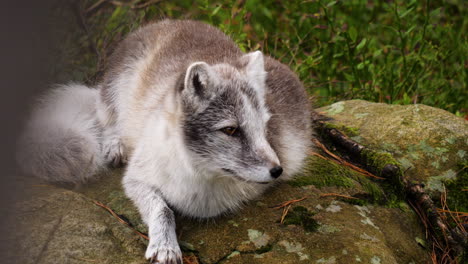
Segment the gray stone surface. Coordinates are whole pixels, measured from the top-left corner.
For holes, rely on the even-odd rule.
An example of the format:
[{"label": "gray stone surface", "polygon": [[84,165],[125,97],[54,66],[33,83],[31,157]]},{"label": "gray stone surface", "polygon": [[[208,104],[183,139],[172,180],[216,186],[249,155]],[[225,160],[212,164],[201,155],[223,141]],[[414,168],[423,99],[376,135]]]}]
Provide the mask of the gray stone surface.
[{"label": "gray stone surface", "polygon": [[[259,199],[248,204],[238,213],[210,220],[198,221],[177,216],[178,236],[185,255],[196,255],[200,263],[416,263],[426,263],[430,260],[428,251],[422,247],[425,235],[415,213],[403,202],[399,204],[365,203],[358,205],[348,199],[320,195],[332,193],[360,197],[376,197],[385,196],[385,190],[374,181],[341,166],[312,155],[308,160],[304,172],[294,181],[276,186]],[[94,182],[73,190],[41,184],[25,186],[30,195],[17,204],[17,229],[18,255],[22,263],[147,263],[143,256],[147,242],[127,226],[121,223],[107,211],[93,203],[98,201],[111,208],[136,229],[144,233],[147,231],[132,203],[124,196],[120,183],[123,171],[115,170],[104,174]],[[449,174],[461,160],[466,159],[467,145],[467,122],[444,111],[424,106],[398,106],[370,103],[362,101],[346,101],[320,109],[334,118],[334,123],[352,128],[353,138],[367,146],[392,153],[400,162],[412,167],[407,172],[416,180],[426,181],[431,186],[431,179]],[[287,200],[307,198],[291,206],[283,224],[279,223],[284,210],[271,208]]]},{"label": "gray stone surface", "polygon": [[443,181],[452,180],[456,177],[457,165],[468,159],[468,122],[462,118],[456,116],[444,110],[424,105],[391,105],[379,103],[373,103],[361,100],[350,100],[336,103],[318,110],[335,119],[332,123],[346,126],[357,133],[350,137],[360,143],[375,150],[390,152],[402,165],[406,172],[406,176],[416,181],[425,183],[427,189],[437,192],[443,191]]}]

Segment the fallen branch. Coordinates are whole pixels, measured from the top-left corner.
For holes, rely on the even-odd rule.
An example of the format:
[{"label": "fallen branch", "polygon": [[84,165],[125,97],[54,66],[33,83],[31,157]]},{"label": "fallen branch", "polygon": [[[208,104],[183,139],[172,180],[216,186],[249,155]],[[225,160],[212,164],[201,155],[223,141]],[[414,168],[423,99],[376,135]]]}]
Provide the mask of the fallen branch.
[{"label": "fallen branch", "polygon": [[[370,168],[386,178],[401,182],[408,202],[419,216],[426,229],[426,238],[431,238],[432,244],[434,251],[431,255],[434,263],[453,263],[456,257],[461,255],[468,246],[468,234],[466,230],[467,223],[461,223],[457,220],[461,216],[466,217],[465,213],[457,213],[455,217],[448,208],[437,209],[429,195],[424,190],[424,185],[420,184],[415,184],[404,178],[404,174],[398,166],[394,164],[387,164],[380,168],[373,168],[371,164],[363,164],[366,168]],[[327,119],[316,114],[317,117],[312,119],[317,129],[330,139],[352,157],[362,163],[368,163],[364,151],[368,151],[368,149],[352,140],[335,128],[326,127],[324,121]],[[451,217],[455,219],[457,226],[451,229],[440,214],[449,213]],[[319,147],[324,144],[317,144]],[[468,189],[461,189],[466,192]],[[437,249],[437,254],[434,250]]]},{"label": "fallen branch", "polygon": [[105,209],[121,223],[127,226],[134,231],[134,233],[147,240],[149,240],[149,237],[146,235],[133,228],[131,224],[124,220],[112,210],[112,209],[105,205],[97,201],[93,201],[95,204]]},{"label": "fallen branch", "polygon": [[438,213],[433,201],[427,193],[425,193],[423,185],[419,184],[410,184],[406,183],[406,192],[411,200],[413,200],[417,204],[416,209],[419,213],[427,218],[429,224],[428,226],[431,231],[438,242],[444,241],[446,245],[452,252],[454,256],[458,256],[462,254],[467,243],[468,233],[458,225],[452,229],[445,223]]}]

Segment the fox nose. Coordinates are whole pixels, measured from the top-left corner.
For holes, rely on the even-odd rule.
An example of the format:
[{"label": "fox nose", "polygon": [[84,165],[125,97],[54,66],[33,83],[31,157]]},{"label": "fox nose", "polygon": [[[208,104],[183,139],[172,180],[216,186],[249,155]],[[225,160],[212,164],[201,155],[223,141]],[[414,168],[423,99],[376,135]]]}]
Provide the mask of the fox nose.
[{"label": "fox nose", "polygon": [[270,168],[270,173],[271,177],[275,178],[275,179],[279,177],[282,174],[283,170],[281,166],[276,166],[271,169]]}]

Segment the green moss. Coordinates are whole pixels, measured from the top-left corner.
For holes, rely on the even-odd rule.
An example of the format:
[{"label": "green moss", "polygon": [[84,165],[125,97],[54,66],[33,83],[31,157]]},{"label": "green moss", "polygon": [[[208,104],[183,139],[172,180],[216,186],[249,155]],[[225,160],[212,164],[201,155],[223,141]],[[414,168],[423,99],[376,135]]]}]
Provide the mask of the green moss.
[{"label": "green moss", "polygon": [[301,206],[297,206],[288,212],[288,213],[285,218],[283,223],[286,225],[299,225],[303,227],[305,231],[310,232],[316,232],[320,225],[312,218],[314,214],[307,210],[307,208]]},{"label": "green moss", "polygon": [[[390,153],[383,152],[379,152],[371,150],[366,149],[361,152],[361,161],[367,168],[378,176],[386,178],[386,180],[380,182],[380,186],[385,192],[385,203],[391,207],[394,207],[391,205],[396,205],[402,202],[404,198],[404,187],[402,182],[403,176],[402,165],[396,160],[393,157]],[[388,175],[388,171],[386,171],[389,165],[393,165],[393,168],[397,168],[393,175]]]},{"label": "green moss", "polygon": [[332,129],[336,129],[343,133],[349,137],[354,137],[359,135],[359,129],[357,128],[346,126],[341,124],[325,123],[323,125],[324,128]]},{"label": "green moss", "polygon": [[355,184],[351,177],[352,172],[348,168],[331,162],[315,156],[310,156],[307,161],[302,173],[293,180],[289,182],[290,185],[298,187],[302,186],[313,185],[317,187],[331,186],[346,187],[354,187]]},{"label": "green moss", "polygon": [[371,150],[366,149],[361,152],[361,158],[364,164],[368,166],[373,168],[375,172],[377,172],[380,176],[385,166],[390,165],[395,165],[399,167],[401,167],[400,163],[394,159],[392,155],[390,153],[378,152]]},{"label": "green moss", "polygon": [[302,173],[288,183],[299,188],[301,186],[314,185],[319,188],[327,186],[333,186],[351,188],[360,185],[368,195],[366,198],[369,202],[378,202],[383,200],[384,196],[382,189],[378,185],[368,178],[352,170],[345,166],[334,163],[316,156],[310,156],[307,161]]}]

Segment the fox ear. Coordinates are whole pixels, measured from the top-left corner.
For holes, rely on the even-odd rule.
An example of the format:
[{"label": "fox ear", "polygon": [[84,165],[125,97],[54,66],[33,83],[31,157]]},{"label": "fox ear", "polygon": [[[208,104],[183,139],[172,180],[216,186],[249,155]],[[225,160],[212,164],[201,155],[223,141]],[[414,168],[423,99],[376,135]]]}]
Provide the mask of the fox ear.
[{"label": "fox ear", "polygon": [[213,80],[213,75],[212,71],[207,63],[203,62],[195,62],[188,67],[185,77],[184,82],[184,87],[182,92],[188,96],[193,98],[197,97],[201,99],[207,98],[208,94],[208,87]]},{"label": "fox ear", "polygon": [[254,51],[243,56],[242,59],[247,61],[247,63],[246,68],[245,68],[248,79],[253,82],[260,87],[264,87],[266,78],[266,73],[264,67],[264,61],[263,54],[259,51]]}]

